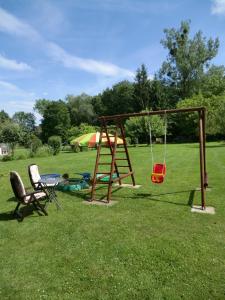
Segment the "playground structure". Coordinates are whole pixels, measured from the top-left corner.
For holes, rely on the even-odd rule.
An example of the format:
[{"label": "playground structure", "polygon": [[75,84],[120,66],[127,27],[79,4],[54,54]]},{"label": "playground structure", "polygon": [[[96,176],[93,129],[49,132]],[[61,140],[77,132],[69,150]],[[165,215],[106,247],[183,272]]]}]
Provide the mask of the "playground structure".
[{"label": "playground structure", "polygon": [[[122,183],[122,180],[130,176],[132,181],[132,185],[135,186],[134,170],[133,172],[126,141],[123,121],[128,118],[155,115],[161,115],[177,113],[190,113],[197,112],[199,117],[199,136],[200,168],[200,174],[201,206],[202,210],[204,210],[206,206],[205,202],[206,198],[205,192],[208,185],[208,178],[206,170],[206,153],[205,149],[206,137],[205,125],[206,121],[205,115],[206,109],[203,107],[192,107],[190,108],[176,109],[152,111],[148,112],[132,113],[108,116],[102,116],[98,118],[101,123],[100,138],[97,150],[96,160],[92,184],[91,195],[90,201],[96,200],[95,197],[96,189],[98,184],[104,184],[108,185],[108,189],[106,201],[109,203],[111,199],[113,184],[117,182],[121,187]],[[112,122],[115,124],[114,139],[114,144],[109,135],[108,122]],[[102,142],[103,138],[107,138],[109,147],[109,153],[105,153],[102,148]],[[117,139],[118,135],[122,138],[123,142],[122,146],[117,150]],[[109,170],[105,172],[99,170],[101,166],[108,166]],[[102,157],[110,157],[110,162],[102,162]],[[119,157],[120,155],[124,155],[124,157]],[[125,172],[123,169],[129,169]],[[108,181],[103,179],[107,177]],[[127,162],[127,164],[123,164],[123,162]]]}]

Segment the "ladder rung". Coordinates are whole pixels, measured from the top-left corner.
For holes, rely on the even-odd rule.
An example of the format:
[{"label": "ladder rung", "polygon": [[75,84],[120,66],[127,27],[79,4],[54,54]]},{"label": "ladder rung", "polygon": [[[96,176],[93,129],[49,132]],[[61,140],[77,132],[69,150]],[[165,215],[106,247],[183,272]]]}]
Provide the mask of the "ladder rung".
[{"label": "ladder rung", "polygon": [[128,165],[117,165],[117,167],[131,167]]},{"label": "ladder rung", "polygon": [[108,175],[112,173],[109,172],[99,172],[95,174],[97,175],[101,174],[105,174]]},{"label": "ladder rung", "polygon": [[121,176],[111,180],[113,181],[111,182],[115,182],[127,177],[132,175],[133,174],[133,170],[132,172],[127,173]]},{"label": "ladder rung", "polygon": [[119,172],[119,174],[127,174],[127,172]]},{"label": "ladder rung", "polygon": [[126,160],[127,162],[127,158],[115,158],[115,160]]},{"label": "ladder rung", "polygon": [[[99,184],[108,184],[108,181],[96,181],[96,185]],[[95,187],[95,189],[96,189],[96,188]]]},{"label": "ladder rung", "polygon": [[111,165],[111,163],[98,163],[98,165]]}]

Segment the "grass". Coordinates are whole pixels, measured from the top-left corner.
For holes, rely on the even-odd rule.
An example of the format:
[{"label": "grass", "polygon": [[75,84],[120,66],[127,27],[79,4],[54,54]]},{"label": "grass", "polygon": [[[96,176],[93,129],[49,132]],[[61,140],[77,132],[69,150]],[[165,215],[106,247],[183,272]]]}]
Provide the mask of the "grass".
[{"label": "grass", "polygon": [[[69,173],[72,178],[76,172],[93,171],[96,151],[76,153],[62,153],[57,156],[0,163],[2,175],[1,183],[0,223],[0,299],[130,299],[225,299],[225,185],[225,163],[224,158],[225,144],[211,143],[207,146],[207,164],[211,191],[207,193],[206,205],[215,207],[216,212],[215,216],[190,213],[190,203],[200,204],[200,192],[193,191],[199,186],[199,150],[197,144],[168,145],[167,156],[167,175],[164,185],[153,185],[150,181],[151,166],[150,149],[146,147],[130,148],[130,154],[134,169],[137,184],[142,184],[141,189],[133,190],[124,188],[113,193],[113,197],[118,203],[112,207],[85,205],[81,202],[89,195],[86,191],[82,192],[58,193],[58,198],[63,208],[60,212],[53,204],[48,206],[49,217],[40,217],[34,212],[27,216],[22,223],[18,223],[10,214],[15,205],[8,177],[9,170],[15,170],[19,172],[26,186],[30,185],[27,172],[27,165],[34,162],[39,165],[41,173]],[[162,160],[163,146],[156,145],[154,151],[156,159]],[[98,193],[102,196],[106,190],[100,189]]]}]

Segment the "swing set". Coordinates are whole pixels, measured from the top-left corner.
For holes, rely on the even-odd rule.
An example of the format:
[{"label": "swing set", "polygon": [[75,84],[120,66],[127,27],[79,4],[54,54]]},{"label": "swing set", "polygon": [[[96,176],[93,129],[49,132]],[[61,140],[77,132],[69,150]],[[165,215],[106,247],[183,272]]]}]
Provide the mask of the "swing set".
[{"label": "swing set", "polygon": [[[152,162],[152,166],[151,181],[156,184],[163,183],[166,173],[166,145],[167,123],[167,115],[175,113],[190,113],[197,112],[199,117],[199,146],[200,160],[201,205],[202,209],[205,210],[205,192],[208,185],[208,178],[206,170],[206,156],[205,145],[206,141],[205,124],[205,115],[206,109],[203,107],[193,107],[189,108],[152,111],[146,112],[122,114],[109,116],[102,116],[98,118],[101,124],[100,137],[99,144],[97,150],[96,160],[92,182],[91,197],[90,202],[95,200],[96,189],[99,184],[103,184],[108,185],[108,190],[106,200],[109,203],[111,199],[113,183],[116,183],[122,187],[122,180],[131,176],[132,184],[135,188],[135,180],[125,137],[124,120],[128,118],[155,115],[164,115],[165,126],[164,139],[164,159],[163,163],[155,163],[154,160],[152,142],[152,135],[151,124],[149,121],[149,133]],[[112,136],[109,132],[108,123],[115,123],[114,132],[114,142],[112,142]],[[119,135],[122,139],[123,143],[118,149],[117,144],[117,139]],[[108,146],[106,149],[101,141],[106,138],[108,142]],[[109,169],[105,171],[100,170],[103,165],[106,169],[107,165]],[[110,150],[107,154],[105,149]],[[113,129],[111,125],[109,129]],[[106,162],[106,158],[110,160]]]}]

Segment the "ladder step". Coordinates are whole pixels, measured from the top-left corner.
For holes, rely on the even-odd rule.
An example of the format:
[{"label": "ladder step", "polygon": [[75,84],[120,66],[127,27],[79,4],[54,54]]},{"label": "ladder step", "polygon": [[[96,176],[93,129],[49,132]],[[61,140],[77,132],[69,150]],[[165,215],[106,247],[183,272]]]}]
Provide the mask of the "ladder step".
[{"label": "ladder step", "polygon": [[112,173],[108,172],[99,172],[97,173],[96,174],[96,175],[103,174],[108,175]]},{"label": "ladder step", "polygon": [[131,167],[128,165],[117,165],[117,167]]},{"label": "ladder step", "polygon": [[111,180],[113,181],[111,182],[116,182],[122,179],[132,175],[134,172],[133,171],[128,173],[127,173],[121,176]]},{"label": "ladder step", "polygon": [[115,158],[115,160],[126,160],[127,162],[127,158]]},{"label": "ladder step", "polygon": [[111,165],[111,163],[98,163],[98,165]]},{"label": "ladder step", "polygon": [[[103,182],[105,181],[96,181],[96,185],[101,184],[108,184],[108,181]],[[95,187],[95,189],[96,189],[96,188]]]}]

